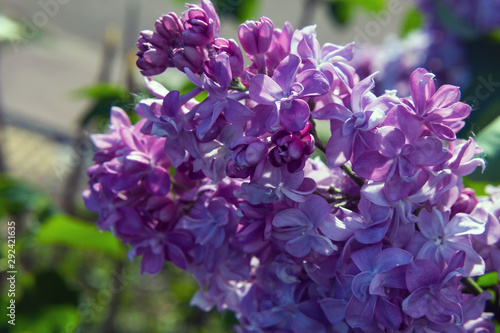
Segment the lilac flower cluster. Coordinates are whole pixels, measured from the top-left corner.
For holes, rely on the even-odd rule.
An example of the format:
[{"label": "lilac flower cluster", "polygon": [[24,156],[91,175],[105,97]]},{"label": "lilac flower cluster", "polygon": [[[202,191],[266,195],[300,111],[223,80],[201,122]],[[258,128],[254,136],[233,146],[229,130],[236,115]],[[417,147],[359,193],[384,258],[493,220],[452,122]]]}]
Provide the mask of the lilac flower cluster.
[{"label": "lilac flower cluster", "polygon": [[[464,294],[462,281],[499,269],[500,233],[500,190],[490,188],[491,198],[477,198],[472,190],[464,187],[462,177],[485,165],[473,139],[465,140],[456,137],[471,109],[460,101],[459,87],[446,85],[436,88],[433,74],[420,67],[409,78],[410,97],[400,99],[393,90],[378,96],[373,93],[375,73],[360,81],[356,70],[348,64],[353,55],[353,45],[319,44],[313,25],[296,31],[288,22],[278,30],[268,18],[243,23],[238,29],[239,43],[219,37],[220,22],[209,0],[203,0],[201,5],[190,5],[180,18],[171,13],[158,18],[154,31],[141,31],[137,64],[146,77],[146,85],[154,97],[140,101],[135,110],[143,119],[132,126],[124,111],[113,108],[109,133],[91,136],[98,149],[93,166],[88,169],[89,187],[83,194],[87,207],[99,214],[98,226],[131,246],[130,257],[142,256],[142,273],[158,274],[166,260],[191,273],[201,285],[191,303],[203,309],[233,310],[240,322],[236,332],[494,332],[490,314],[483,311],[491,293]],[[149,76],[163,72],[168,67],[178,67],[196,87],[190,92],[169,91]],[[316,123],[323,121],[330,123],[331,136],[325,146],[316,135]],[[208,95],[203,99],[194,98],[203,91]],[[243,50],[250,65],[243,64]]]}]

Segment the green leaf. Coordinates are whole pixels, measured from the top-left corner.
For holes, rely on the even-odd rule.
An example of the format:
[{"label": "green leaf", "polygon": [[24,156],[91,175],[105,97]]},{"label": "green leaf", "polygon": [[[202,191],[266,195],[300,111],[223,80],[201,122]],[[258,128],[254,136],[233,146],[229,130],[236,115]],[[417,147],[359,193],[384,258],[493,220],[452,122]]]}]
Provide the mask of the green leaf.
[{"label": "green leaf", "polygon": [[0,217],[6,215],[6,214],[13,215],[19,214],[30,211],[39,214],[51,208],[51,201],[49,196],[42,193],[33,187],[17,180],[6,177],[0,176]]},{"label": "green leaf", "polygon": [[488,182],[494,185],[500,183],[500,173],[497,171],[500,170],[500,115],[491,123],[479,133],[475,140],[480,147],[484,150],[486,163],[486,169],[482,175],[478,170],[468,177],[470,180],[477,181]]},{"label": "green leaf", "polygon": [[130,112],[131,106],[133,103],[133,98],[131,93],[125,87],[111,83],[99,83],[94,85],[82,88],[76,91],[75,95],[80,98],[90,99],[94,100],[94,104],[90,108],[83,116],[81,122],[81,126],[84,127],[92,120],[108,120],[111,107],[117,106],[126,110],[131,118],[132,122],[134,122],[132,118],[134,113]]},{"label": "green leaf", "polygon": [[[258,0],[244,0],[246,1],[241,1],[240,5],[237,7],[236,11],[236,15],[237,19],[241,22],[254,18],[258,5]],[[231,3],[231,1],[228,2]]]},{"label": "green leaf", "polygon": [[231,16],[235,18],[240,22],[251,19],[258,19],[255,17],[258,0],[247,0],[243,1],[225,0],[213,0],[214,6],[217,12],[220,17],[227,16]]},{"label": "green leaf", "polygon": [[76,96],[83,98],[88,98],[98,100],[106,99],[111,98],[116,98],[120,100],[125,100],[130,98],[130,94],[128,90],[123,86],[111,83],[99,83],[97,84],[82,88],[76,91]]},{"label": "green leaf", "polygon": [[463,177],[463,182],[465,187],[473,189],[477,197],[478,196],[484,196],[488,195],[485,191],[486,186],[491,183],[485,181],[476,181],[472,180],[468,177]]},{"label": "green leaf", "polygon": [[64,245],[76,248],[92,250],[104,253],[116,259],[123,259],[125,252],[123,244],[109,232],[100,232],[95,225],[89,223],[70,216],[60,215],[55,215],[47,219],[43,222],[37,237],[37,241],[42,244]]},{"label": "green leaf", "polygon": [[20,23],[13,20],[1,14],[0,15],[0,42],[14,42],[23,40],[23,36],[21,30],[22,26]]},{"label": "green leaf", "polygon": [[371,11],[377,12],[380,11],[385,8],[385,0],[355,0],[354,3],[358,4]]},{"label": "green leaf", "polygon": [[31,332],[43,333],[64,332],[75,332],[80,321],[80,315],[78,310],[75,306],[67,305],[59,305],[61,306],[46,307],[42,307],[36,315],[31,314],[28,316],[22,313],[20,313],[16,319],[16,324],[12,332],[18,332],[22,333]]},{"label": "green leaf", "polygon": [[403,21],[401,35],[403,37],[407,36],[411,31],[417,30],[422,26],[423,22],[423,17],[421,13],[414,7],[413,6],[406,14],[406,16]]},{"label": "green leaf", "polygon": [[338,1],[332,1],[327,4],[328,5],[328,9],[330,14],[337,23],[341,25],[345,25],[348,23],[352,16],[352,4],[348,2]]},{"label": "green leaf", "polygon": [[485,288],[491,287],[497,285],[499,281],[498,280],[498,273],[496,272],[489,272],[491,273],[486,273],[485,275],[478,277],[477,281],[476,282],[480,287]]}]

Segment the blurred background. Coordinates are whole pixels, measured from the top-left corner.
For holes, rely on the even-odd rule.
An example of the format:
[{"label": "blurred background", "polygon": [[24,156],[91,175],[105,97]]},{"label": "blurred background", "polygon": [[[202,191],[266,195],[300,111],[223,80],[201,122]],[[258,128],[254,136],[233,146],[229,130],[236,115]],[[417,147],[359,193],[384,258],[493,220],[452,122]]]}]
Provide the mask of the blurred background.
[{"label": "blurred background", "polygon": [[[140,276],[139,262],[126,259],[127,248],[108,233],[100,233],[93,223],[96,219],[83,205],[80,194],[86,185],[85,169],[92,164],[93,148],[88,135],[105,130],[111,105],[118,105],[132,113],[136,99],[145,91],[142,78],[135,66],[135,44],[140,30],[153,29],[157,16],[172,11],[180,14],[185,8],[183,0],[2,0],[0,7],[0,195],[0,305],[2,309],[0,332],[232,332],[236,320],[231,313],[205,313],[188,305],[197,287],[195,280],[172,265],[166,265],[161,273],[155,276]],[[461,133],[462,137],[474,136],[484,149],[488,165],[486,172],[472,175],[466,182],[480,194],[485,183],[500,184],[500,69],[496,62],[500,57],[500,0],[468,1],[462,0],[215,0],[214,4],[222,20],[222,37],[237,39],[237,26],[245,20],[268,16],[278,28],[289,20],[296,29],[316,23],[319,41],[340,44],[356,41],[356,56],[352,63],[363,77],[378,70],[377,93],[383,93],[385,89],[397,89],[400,96],[408,95],[408,77],[415,68],[424,67],[435,73],[438,84],[453,84],[462,86],[462,101],[469,103],[474,110]],[[16,326],[8,325],[4,313],[9,301],[7,277],[8,266],[7,221],[16,222]],[[171,88],[180,88],[187,82],[172,70],[161,78]]]}]

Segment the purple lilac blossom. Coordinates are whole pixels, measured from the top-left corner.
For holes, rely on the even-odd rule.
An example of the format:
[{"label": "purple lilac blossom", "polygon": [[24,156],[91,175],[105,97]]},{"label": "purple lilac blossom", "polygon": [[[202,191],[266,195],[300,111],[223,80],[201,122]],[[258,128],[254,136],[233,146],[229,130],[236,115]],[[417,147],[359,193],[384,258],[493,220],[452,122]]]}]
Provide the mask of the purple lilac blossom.
[{"label": "purple lilac blossom", "polygon": [[[155,25],[156,32],[142,32],[138,44],[138,63],[153,97],[139,101],[135,111],[142,119],[133,125],[123,110],[112,108],[109,133],[91,136],[96,148],[93,165],[88,169],[89,187],[82,193],[87,207],[98,214],[97,226],[130,245],[129,257],[142,256],[141,273],[157,274],[167,260],[195,277],[200,286],[190,303],[204,310],[233,311],[241,324],[234,329],[240,333],[369,332],[492,332],[492,315],[484,310],[492,295],[487,292],[472,295],[462,284],[486,272],[500,272],[500,189],[488,186],[486,197],[479,197],[464,185],[463,177],[484,166],[480,149],[474,141],[455,138],[471,108],[460,101],[459,87],[447,85],[436,87],[434,75],[421,67],[405,76],[410,96],[400,99],[396,91],[376,94],[375,73],[363,75],[348,64],[355,51],[351,44],[340,46],[330,43],[320,46],[313,26],[294,31],[289,22],[278,30],[269,18],[245,22],[239,29],[239,43],[220,37],[220,22],[211,2],[203,0],[201,5],[188,4],[188,9],[181,17],[173,13],[162,16]],[[196,87],[187,92],[169,91],[150,77],[176,66]],[[322,121],[329,123],[331,136],[325,146],[317,136],[316,125]],[[244,68],[243,59],[245,55],[253,62]]]}]

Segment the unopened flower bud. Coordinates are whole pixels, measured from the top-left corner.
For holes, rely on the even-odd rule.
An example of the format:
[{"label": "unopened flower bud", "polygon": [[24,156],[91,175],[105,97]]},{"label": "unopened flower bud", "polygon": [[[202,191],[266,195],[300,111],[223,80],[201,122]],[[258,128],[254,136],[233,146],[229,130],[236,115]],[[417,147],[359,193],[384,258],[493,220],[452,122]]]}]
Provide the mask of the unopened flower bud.
[{"label": "unopened flower bud", "polygon": [[248,54],[255,55],[265,53],[269,48],[271,44],[273,35],[274,27],[273,22],[269,18],[265,17],[261,17],[259,21],[251,21],[249,20],[240,25],[238,31],[238,35],[241,44],[243,48]]}]

